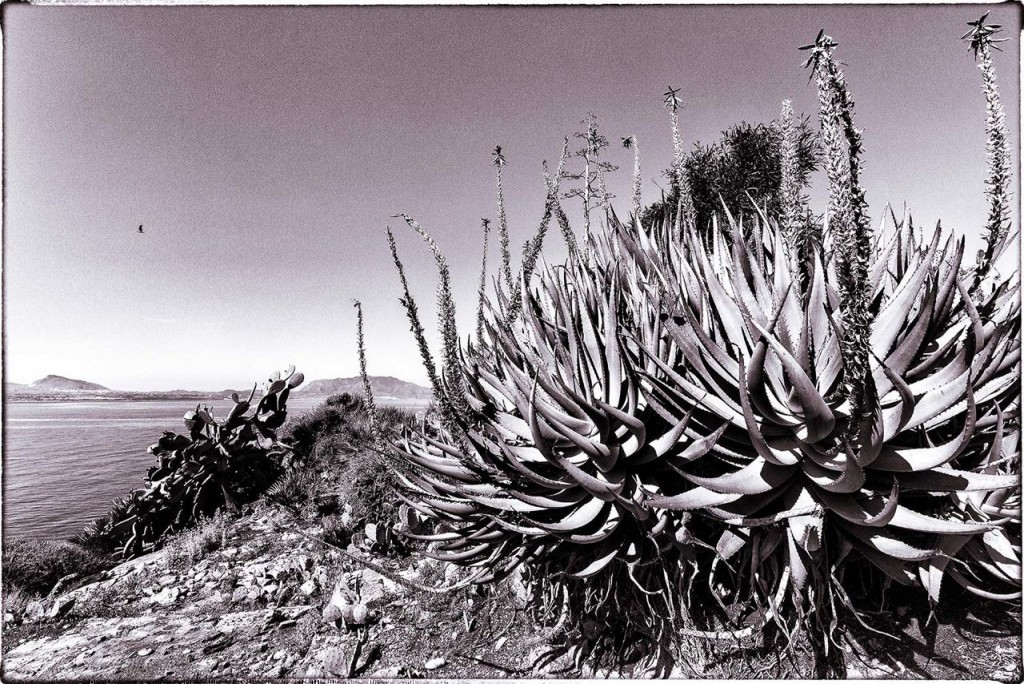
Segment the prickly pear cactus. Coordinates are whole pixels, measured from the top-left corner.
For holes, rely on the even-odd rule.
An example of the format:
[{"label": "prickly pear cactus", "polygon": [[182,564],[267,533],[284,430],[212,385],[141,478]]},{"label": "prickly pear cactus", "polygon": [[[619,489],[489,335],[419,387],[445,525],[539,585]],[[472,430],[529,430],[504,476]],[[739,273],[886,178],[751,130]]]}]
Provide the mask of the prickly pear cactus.
[{"label": "prickly pear cactus", "polygon": [[274,372],[267,381],[262,395],[255,404],[256,383],[246,400],[233,393],[231,397],[235,404],[222,420],[215,418],[213,407],[198,405],[184,415],[185,435],[167,432],[147,450],[159,461],[148,472],[146,487],[134,491],[104,519],[97,523],[92,533],[127,557],[134,557],[158,547],[166,535],[183,529],[223,508],[235,509],[238,503],[254,500],[290,465],[291,448],[277,439],[276,431],[287,419],[286,405],[290,391],[302,383],[305,377],[291,366],[283,373]]}]

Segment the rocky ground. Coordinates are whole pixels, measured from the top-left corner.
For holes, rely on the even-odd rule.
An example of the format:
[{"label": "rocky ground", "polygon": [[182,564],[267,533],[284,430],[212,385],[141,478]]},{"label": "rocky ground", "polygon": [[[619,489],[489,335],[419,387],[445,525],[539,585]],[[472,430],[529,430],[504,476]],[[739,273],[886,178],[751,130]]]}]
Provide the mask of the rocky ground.
[{"label": "rocky ground", "polygon": [[540,676],[556,674],[558,661],[536,670],[532,665],[546,652],[546,634],[533,628],[512,591],[508,601],[494,601],[469,588],[438,595],[422,593],[399,582],[403,579],[426,586],[449,586],[460,578],[433,561],[408,557],[370,555],[353,544],[348,550],[384,568],[396,581],[365,567],[319,541],[324,531],[263,503],[251,514],[225,526],[223,546],[188,567],[181,567],[164,550],[132,560],[92,578],[72,579],[46,599],[31,605],[22,621],[7,619],[3,642],[3,680],[104,679],[210,679],[355,676],[374,677],[496,678],[514,675]]},{"label": "rocky ground", "polygon": [[[225,523],[218,547],[195,558],[169,548],[132,560],[90,578],[69,577],[44,600],[31,604],[24,617],[5,616],[3,647],[3,680],[181,680],[368,677],[381,678],[483,679],[600,676],[608,673],[579,672],[564,658],[551,658],[551,630],[540,629],[524,609],[524,589],[513,580],[489,589],[471,588],[436,594],[415,587],[452,586],[462,577],[450,567],[418,557],[371,553],[360,534],[346,551],[383,569],[383,575],[322,542],[325,529],[264,501],[242,517]],[[850,677],[984,679],[1020,681],[1020,626],[994,624],[967,611],[964,619],[930,623],[926,616],[896,612],[888,625],[900,639],[861,637],[875,657],[847,657]],[[674,673],[681,677],[693,677],[692,669]]]}]

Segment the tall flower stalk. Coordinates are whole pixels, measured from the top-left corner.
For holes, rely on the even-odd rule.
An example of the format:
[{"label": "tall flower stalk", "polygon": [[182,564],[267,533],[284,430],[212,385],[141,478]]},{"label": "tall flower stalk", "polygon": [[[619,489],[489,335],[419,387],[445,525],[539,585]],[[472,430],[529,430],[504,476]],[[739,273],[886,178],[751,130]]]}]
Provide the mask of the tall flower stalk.
[{"label": "tall flower stalk", "polygon": [[507,292],[512,292],[512,278],[510,264],[510,248],[502,178],[502,170],[507,164],[501,146],[497,145],[493,153],[493,164],[496,168],[497,205],[500,258],[500,276]]},{"label": "tall flower stalk", "polygon": [[363,383],[364,395],[364,402],[370,422],[371,436],[375,444],[381,444],[381,437],[378,416],[371,384],[367,372],[362,308],[359,300],[354,299],[353,303],[357,313],[357,343],[360,374]]},{"label": "tall flower stalk", "polygon": [[420,320],[417,305],[410,292],[402,261],[399,256],[396,243],[390,227],[385,229],[392,258],[398,272],[403,291],[403,295],[400,301],[404,308],[426,372],[435,396],[439,404],[443,426],[448,430],[454,432],[457,428],[457,420],[443,383],[437,371],[436,365],[427,343],[424,329]]},{"label": "tall flower stalk", "polygon": [[1002,26],[986,24],[987,12],[978,20],[967,24],[973,28],[961,37],[969,42],[969,49],[973,51],[976,60],[980,54],[981,62],[978,66],[983,76],[982,90],[986,101],[986,147],[988,167],[985,183],[985,193],[989,201],[989,207],[984,248],[978,252],[971,292],[976,291],[988,274],[994,261],[1000,256],[1006,245],[1006,240],[1009,230],[1009,210],[1008,203],[1010,176],[1010,161],[1005,113],[998,90],[992,57],[992,49],[999,49],[997,43],[1007,40],[992,38]]},{"label": "tall flower stalk", "polygon": [[811,69],[817,78],[823,142],[826,155],[826,167],[830,183],[829,226],[835,251],[841,303],[843,308],[844,392],[850,401],[851,431],[855,431],[864,419],[866,380],[870,372],[869,364],[871,325],[869,269],[873,239],[864,191],[860,183],[862,144],[861,132],[855,128],[853,118],[853,102],[846,85],[845,78],[832,56],[832,51],[839,45],[821,30],[814,43],[799,49],[812,51],[804,66]]},{"label": "tall flower stalk", "polygon": [[461,371],[461,363],[458,334],[455,321],[455,305],[451,290],[451,278],[446,259],[436,243],[426,230],[406,213],[398,215],[423,239],[434,255],[439,277],[437,292],[439,325],[442,337],[442,361],[441,378],[445,393],[456,416],[464,415],[468,409],[465,397],[465,379]]},{"label": "tall flower stalk", "polygon": [[691,230],[695,228],[695,211],[690,188],[684,165],[684,151],[680,129],[678,112],[682,107],[682,102],[678,95],[680,89],[669,87],[663,96],[665,105],[670,111],[670,119],[673,143],[673,158],[671,168],[671,177],[672,193],[676,198],[677,202],[676,213],[676,230]]},{"label": "tall flower stalk", "polygon": [[568,141],[566,137],[561,153],[554,177],[550,174],[546,161],[542,161],[542,172],[546,193],[543,214],[537,231],[533,237],[525,243],[523,250],[522,270],[513,293],[508,320],[511,325],[521,313],[523,289],[529,287],[533,272],[536,267],[552,216],[558,215],[559,224],[571,253],[575,253],[576,247],[575,238],[559,203],[560,182],[564,174],[564,169],[568,154]]},{"label": "tall flower stalk", "polygon": [[639,221],[642,208],[641,185],[641,178],[640,155],[637,137],[634,135],[622,139],[623,147],[627,149],[633,149],[634,155],[632,186],[632,208],[635,220]]},{"label": "tall flower stalk", "polygon": [[582,181],[582,186],[567,190],[561,197],[566,198],[578,198],[583,201],[584,242],[588,251],[592,242],[591,210],[594,205],[607,211],[610,199],[614,196],[607,190],[603,174],[617,170],[616,166],[600,159],[601,151],[609,146],[608,140],[599,133],[596,116],[592,111],[582,123],[586,126],[586,130],[575,133],[575,137],[581,139],[583,144],[573,155],[583,160],[583,170],[579,173],[555,174],[560,178]]},{"label": "tall flower stalk", "polygon": [[489,219],[482,219],[483,236],[483,245],[478,293],[477,324],[477,344],[482,345],[484,341],[485,322],[484,313],[486,295],[487,253],[488,249],[489,227],[490,223]]},{"label": "tall flower stalk", "polygon": [[820,245],[820,232],[812,222],[807,219],[806,199],[802,194],[802,182],[799,165],[799,141],[800,133],[795,123],[791,101],[787,99],[783,101],[780,117],[780,128],[782,141],[780,163],[781,169],[780,205],[781,231],[793,263],[793,272],[797,274],[800,294],[806,293],[809,283],[810,271],[815,251]]},{"label": "tall flower stalk", "polygon": [[575,235],[559,200],[558,189],[558,184],[562,179],[566,177],[565,166],[568,156],[568,149],[569,137],[563,138],[563,145],[555,175],[556,185],[554,189],[555,193],[554,211],[561,232],[570,254],[575,254],[578,248]]},{"label": "tall flower stalk", "polygon": [[783,234],[792,251],[796,252],[798,224],[801,213],[801,204],[800,185],[797,168],[798,160],[798,133],[794,124],[794,118],[791,100],[783,100],[780,118],[780,128],[782,140],[780,164],[781,178],[781,226]]}]

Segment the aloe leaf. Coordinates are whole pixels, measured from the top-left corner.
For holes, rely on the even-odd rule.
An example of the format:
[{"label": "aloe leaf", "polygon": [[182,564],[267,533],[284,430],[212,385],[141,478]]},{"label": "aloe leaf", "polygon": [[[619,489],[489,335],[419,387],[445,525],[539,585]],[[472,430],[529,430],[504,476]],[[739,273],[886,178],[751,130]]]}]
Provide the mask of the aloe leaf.
[{"label": "aloe leaf", "polygon": [[960,573],[955,567],[950,567],[947,571],[952,578],[971,593],[987,599],[1000,601],[1019,600],[1022,596],[1022,591],[1004,593],[994,592],[983,589]]},{"label": "aloe leaf", "polygon": [[991,525],[984,523],[973,523],[954,520],[945,520],[921,514],[902,505],[898,505],[889,523],[891,526],[919,532],[947,535],[976,535],[991,530]]},{"label": "aloe leaf", "polygon": [[883,527],[888,524],[895,514],[898,503],[899,491],[899,484],[895,480],[888,496],[876,495],[855,497],[841,496],[824,491],[818,491],[814,494],[823,504],[827,511],[857,525],[869,527]]},{"label": "aloe leaf", "polygon": [[595,576],[597,574],[613,561],[618,553],[618,548],[613,545],[601,550],[601,555],[592,561],[582,569],[578,571],[569,573],[570,576],[575,578],[584,579]]},{"label": "aloe leaf", "polygon": [[682,511],[706,508],[732,502],[741,498],[742,494],[730,494],[718,492],[702,487],[696,487],[683,493],[669,496],[653,494],[646,495],[645,504],[657,508]]},{"label": "aloe leaf", "polygon": [[804,420],[807,427],[807,441],[818,441],[831,433],[835,424],[835,419],[831,410],[796,359],[765,329],[754,322],[753,324],[762,335],[782,362],[790,381],[804,411]]},{"label": "aloe leaf", "polygon": [[968,385],[967,392],[968,411],[963,428],[956,437],[945,443],[937,446],[920,448],[894,448],[886,445],[872,464],[872,468],[879,470],[894,471],[928,471],[952,461],[966,449],[973,437],[976,419],[976,408],[973,391]]},{"label": "aloe leaf", "polygon": [[776,466],[784,466],[793,465],[798,462],[798,457],[790,453],[785,453],[771,448],[766,442],[756,421],[751,405],[751,401],[747,386],[746,375],[746,368],[741,360],[738,376],[739,391],[744,420],[751,442],[761,459]]},{"label": "aloe leaf", "polygon": [[715,477],[704,477],[683,473],[687,479],[702,487],[725,494],[747,495],[764,493],[784,484],[796,473],[795,469],[773,464],[760,457],[738,471],[736,471]]},{"label": "aloe leaf", "polygon": [[1004,529],[993,529],[986,532],[982,537],[982,544],[987,554],[1003,574],[1013,581],[1020,582],[1021,578],[1021,560],[1019,550],[1015,549],[1007,538]]},{"label": "aloe leaf", "polygon": [[902,489],[906,491],[947,491],[958,492],[989,491],[1013,488],[1019,486],[1020,482],[1019,475],[998,475],[984,474],[939,467],[927,471],[919,472],[898,473],[898,479]]},{"label": "aloe leaf", "polygon": [[933,549],[923,549],[916,547],[901,540],[883,529],[861,527],[846,525],[845,530],[859,540],[885,556],[904,561],[920,561],[935,557],[938,552]]},{"label": "aloe leaf", "polygon": [[595,524],[602,525],[607,521],[614,505],[592,497],[570,512],[559,512],[560,517],[557,522],[549,523],[544,523],[529,516],[526,516],[533,525],[550,532],[572,532]]}]

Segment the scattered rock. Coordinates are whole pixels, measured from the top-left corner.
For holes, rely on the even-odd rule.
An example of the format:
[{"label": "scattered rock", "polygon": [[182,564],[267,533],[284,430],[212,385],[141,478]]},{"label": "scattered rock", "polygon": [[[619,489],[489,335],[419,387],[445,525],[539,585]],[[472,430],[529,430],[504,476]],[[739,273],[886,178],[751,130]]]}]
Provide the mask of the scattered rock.
[{"label": "scattered rock", "polygon": [[429,660],[424,664],[424,668],[431,671],[436,670],[446,665],[447,663],[445,659],[441,657],[437,657]]},{"label": "scattered rock", "polygon": [[34,620],[38,620],[44,618],[46,614],[45,603],[41,600],[32,600],[27,604],[25,614],[27,619]]},{"label": "scattered rock", "polygon": [[203,646],[202,650],[204,655],[209,655],[224,650],[234,642],[234,639],[223,632],[217,632],[206,639],[207,643]]},{"label": "scattered rock", "polygon": [[324,608],[322,615],[322,622],[327,623],[333,623],[341,620],[342,616],[341,608],[331,602]]},{"label": "scattered rock", "polygon": [[138,656],[143,657],[151,655],[153,653],[153,649],[151,648],[142,648],[144,649],[140,649],[137,653]]},{"label": "scattered rock", "polygon": [[400,666],[390,666],[375,670],[367,675],[367,678],[377,680],[381,679],[385,680],[392,679],[396,679],[402,677],[404,668]]},{"label": "scattered rock", "polygon": [[55,601],[48,614],[48,617],[52,619],[59,619],[63,617],[74,607],[76,600],[74,597],[65,597]]},{"label": "scattered rock", "polygon": [[158,604],[158,605],[167,606],[177,601],[182,592],[178,587],[164,586],[162,590],[148,598],[147,601]]},{"label": "scattered rock", "polygon": [[68,586],[79,577],[78,573],[71,573],[61,578],[60,578],[48,594],[48,597],[54,597],[62,593],[64,593]]}]

